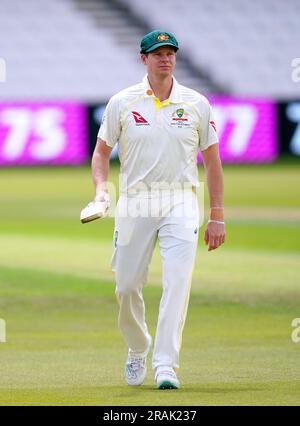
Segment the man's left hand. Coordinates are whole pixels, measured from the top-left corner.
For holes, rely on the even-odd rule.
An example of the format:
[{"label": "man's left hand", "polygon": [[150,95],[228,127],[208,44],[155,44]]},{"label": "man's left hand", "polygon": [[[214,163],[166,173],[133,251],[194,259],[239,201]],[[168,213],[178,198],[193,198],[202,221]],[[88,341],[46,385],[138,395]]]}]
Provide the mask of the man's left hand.
[{"label": "man's left hand", "polygon": [[207,224],[204,237],[205,244],[209,246],[207,251],[210,251],[216,249],[224,243],[226,237],[225,224],[215,223],[217,222],[212,221]]}]

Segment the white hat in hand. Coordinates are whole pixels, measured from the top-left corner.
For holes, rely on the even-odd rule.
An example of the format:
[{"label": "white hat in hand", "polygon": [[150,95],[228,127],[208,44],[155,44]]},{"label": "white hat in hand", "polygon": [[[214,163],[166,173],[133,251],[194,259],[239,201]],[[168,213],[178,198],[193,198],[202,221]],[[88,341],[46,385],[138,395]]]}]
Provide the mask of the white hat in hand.
[{"label": "white hat in hand", "polygon": [[98,193],[93,201],[91,202],[82,210],[80,215],[80,219],[82,223],[86,223],[94,220],[100,218],[106,217],[110,206],[110,202],[109,195],[106,191],[101,191],[101,193]]}]

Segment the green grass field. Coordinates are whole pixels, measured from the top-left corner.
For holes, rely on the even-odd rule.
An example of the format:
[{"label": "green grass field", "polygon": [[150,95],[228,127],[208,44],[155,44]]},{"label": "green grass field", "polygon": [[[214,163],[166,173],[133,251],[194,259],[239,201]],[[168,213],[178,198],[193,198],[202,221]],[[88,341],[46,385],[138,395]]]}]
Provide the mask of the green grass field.
[{"label": "green grass field", "polygon": [[[126,347],[117,328],[118,308],[114,293],[114,278],[109,265],[112,245],[113,219],[107,219],[83,225],[79,221],[79,210],[92,198],[93,190],[89,168],[1,169],[0,174],[1,207],[0,212],[0,317],[6,320],[6,343],[0,343],[0,405],[289,405],[299,405],[300,385],[300,344],[291,342],[292,320],[300,317],[300,281],[299,276],[300,254],[300,163],[283,163],[261,166],[224,166],[226,190],[227,242],[219,249],[209,253],[203,243],[203,226],[201,231],[189,309],[183,337],[179,375],[183,387],[177,391],[158,391],[155,387],[149,358],[149,373],[144,386],[130,389],[123,381],[123,367],[126,356]],[[156,249],[150,271],[149,282],[144,291],[149,329],[154,335],[161,291],[159,253]],[[117,167],[112,165],[111,180],[117,182]]]}]

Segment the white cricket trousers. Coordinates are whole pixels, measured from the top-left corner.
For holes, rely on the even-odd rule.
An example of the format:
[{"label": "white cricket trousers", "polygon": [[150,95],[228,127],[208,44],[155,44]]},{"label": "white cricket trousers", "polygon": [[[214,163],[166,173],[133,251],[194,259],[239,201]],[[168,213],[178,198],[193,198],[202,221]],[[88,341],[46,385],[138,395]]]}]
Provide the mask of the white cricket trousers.
[{"label": "white cricket trousers", "polygon": [[120,196],[116,210],[114,240],[114,250],[112,260],[112,268],[115,273],[116,285],[116,294],[119,304],[119,327],[131,353],[136,355],[144,353],[147,349],[148,343],[147,337],[148,333],[145,316],[145,307],[142,290],[147,281],[148,269],[156,241],[158,240],[162,263],[162,278],[163,290],[159,308],[159,313],[153,352],[152,366],[154,370],[159,366],[170,366],[174,368],[179,368],[179,355],[182,333],[186,317],[191,281],[197,246],[199,229],[199,213],[196,193],[191,190],[171,193],[167,191],[150,198],[142,194],[131,196]]}]

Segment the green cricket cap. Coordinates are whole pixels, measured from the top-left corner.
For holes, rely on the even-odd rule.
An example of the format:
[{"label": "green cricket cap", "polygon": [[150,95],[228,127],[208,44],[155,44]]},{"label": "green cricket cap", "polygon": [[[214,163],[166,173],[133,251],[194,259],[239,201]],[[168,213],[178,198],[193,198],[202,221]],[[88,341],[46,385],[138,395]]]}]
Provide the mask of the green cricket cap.
[{"label": "green cricket cap", "polygon": [[170,46],[174,47],[177,51],[179,48],[178,43],[174,35],[170,33],[158,30],[155,30],[147,34],[142,38],[140,46],[140,53],[149,53],[162,46]]}]

